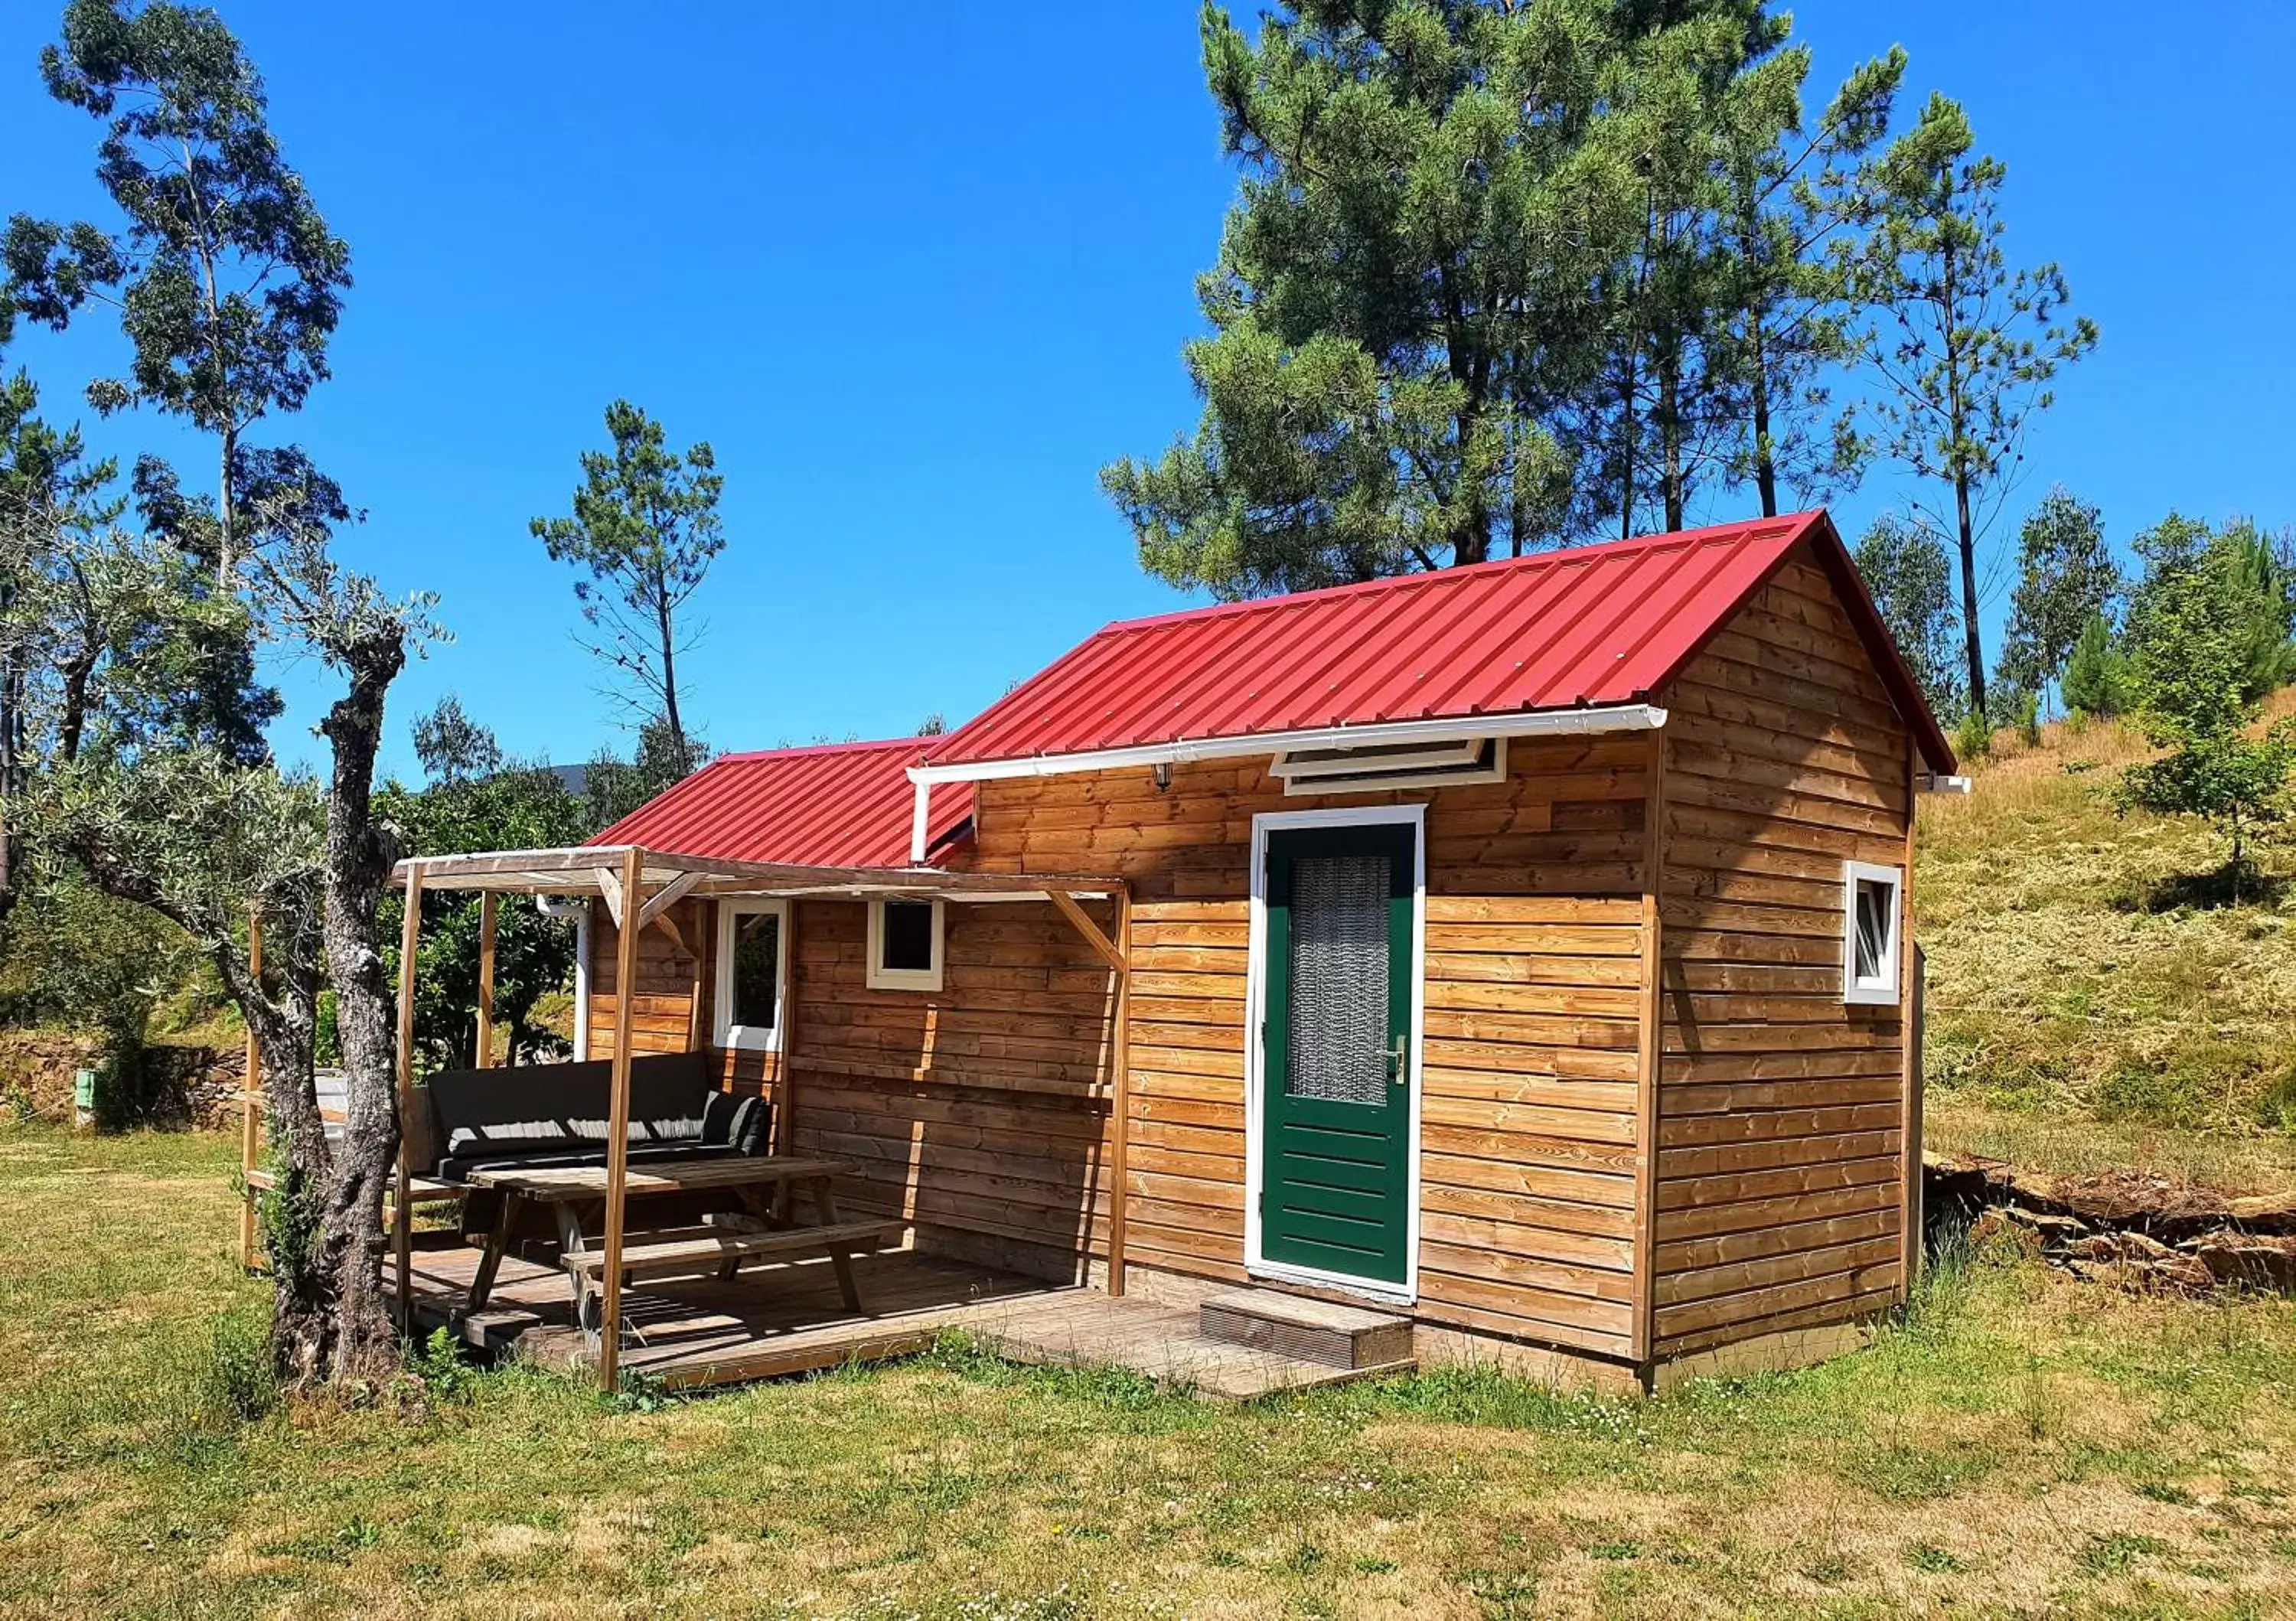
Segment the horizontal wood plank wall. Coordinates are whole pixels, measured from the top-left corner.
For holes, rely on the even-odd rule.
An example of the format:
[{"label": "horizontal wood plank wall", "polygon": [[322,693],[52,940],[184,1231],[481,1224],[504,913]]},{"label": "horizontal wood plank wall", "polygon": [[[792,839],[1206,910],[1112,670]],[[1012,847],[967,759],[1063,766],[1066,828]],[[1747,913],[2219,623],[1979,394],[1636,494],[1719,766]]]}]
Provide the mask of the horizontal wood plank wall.
[{"label": "horizontal wood plank wall", "polygon": [[1902,1016],[1898,1007],[1845,1007],[1841,998],[1843,861],[1902,865],[1910,800],[1909,737],[1825,575],[1808,560],[1791,560],[1663,696],[1669,708],[1658,1183],[1654,1204],[1654,1354],[1662,1359],[1781,1330],[1847,1320],[1887,1306],[1899,1284]]},{"label": "horizontal wood plank wall", "polygon": [[[1048,1271],[1104,1248],[1108,1207],[1105,1167],[1113,974],[1047,902],[947,904],[942,993],[866,988],[865,904],[806,900],[797,972],[799,1049],[792,1060],[795,1151],[841,1157],[861,1167],[860,1181],[840,1202],[947,1232],[979,1235],[1038,1254],[1005,1253]],[[1103,928],[1112,927],[1107,905],[1086,905]]]},{"label": "horizontal wood plank wall", "polygon": [[1243,1278],[1245,995],[1251,819],[1259,812],[1422,802],[1429,804],[1420,1316],[1430,1321],[1623,1356],[1629,1331],[1644,743],[1637,736],[1511,742],[1506,782],[1388,794],[1288,796],[1258,761],[1178,766],[1160,794],[1146,769],[980,784],[972,865],[988,870],[1112,872],[1134,886],[1128,1263],[1229,1281]]},{"label": "horizontal wood plank wall", "polygon": [[[633,1010],[632,1037],[635,1052],[675,1052],[687,1050],[694,959],[676,947],[664,930],[650,926],[639,942],[637,1001]],[[591,993],[589,1003],[589,1055],[596,1060],[611,1057],[613,1044],[618,930],[602,905],[595,908],[591,932]],[[716,946],[714,902],[687,901],[674,905],[669,912],[688,947],[701,953],[702,1029],[705,1038],[713,1031]],[[770,1094],[778,1069],[777,1055],[752,1051],[712,1050],[723,1086],[742,1093]]]},{"label": "horizontal wood plank wall", "polygon": [[[851,1159],[861,1173],[840,1200],[865,1213],[896,1215],[926,1228],[982,1236],[1007,1247],[1000,1257],[1053,1273],[1104,1248],[1106,1221],[1107,1058],[1113,976],[1049,903],[952,904],[946,909],[945,992],[872,991],[865,986],[865,907],[858,903],[804,899],[791,988],[799,1035],[788,1095],[794,1104],[793,1150]],[[694,966],[659,929],[642,939],[632,1041],[639,1052],[685,1050]],[[611,1056],[615,1000],[615,926],[601,913],[592,929],[591,1054]],[[717,1051],[722,1082],[731,1090],[781,1096],[782,1054]],[[703,1030],[712,1029],[716,939],[711,902],[673,909],[687,943],[702,942]],[[1106,927],[1105,904],[1086,907]]]}]

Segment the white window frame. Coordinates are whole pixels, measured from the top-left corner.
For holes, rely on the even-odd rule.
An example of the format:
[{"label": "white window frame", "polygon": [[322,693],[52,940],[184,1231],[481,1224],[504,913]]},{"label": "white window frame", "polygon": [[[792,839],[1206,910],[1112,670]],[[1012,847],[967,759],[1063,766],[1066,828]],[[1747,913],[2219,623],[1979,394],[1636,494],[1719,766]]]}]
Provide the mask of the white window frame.
[{"label": "white window frame", "polygon": [[[786,900],[727,896],[717,903],[716,967],[713,1018],[715,1044],[721,1049],[778,1052],[788,1006],[791,966],[789,904]],[[734,933],[739,919],[768,914],[777,918],[776,984],[775,989],[775,1023],[767,1028],[732,1024]]]},{"label": "white window frame", "polygon": [[865,955],[865,982],[868,988],[938,993],[944,987],[946,923],[946,903],[939,898],[922,898],[905,903],[931,906],[931,967],[922,970],[882,968],[885,899],[873,899],[868,904]]},{"label": "white window frame", "polygon": [[[1848,1005],[1896,1005],[1901,1003],[1903,991],[1905,872],[1902,867],[1849,861],[1844,863],[1843,896],[1842,974],[1843,1001]],[[1856,977],[1858,888],[1863,882],[1887,885],[1890,893],[1890,926],[1880,974],[1863,983]]]},{"label": "white window frame", "polygon": [[584,900],[574,913],[576,936],[575,1027],[573,1044],[573,1061],[586,1061],[590,1056],[590,1021],[592,994],[592,953],[594,943],[593,916],[596,902]]},{"label": "white window frame", "polygon": [[[1398,806],[1260,813],[1253,816],[1249,905],[1247,987],[1244,1014],[1245,1077],[1245,1266],[1249,1277],[1325,1288],[1384,1304],[1410,1305],[1418,1301],[1421,1226],[1426,896],[1426,803]],[[1407,823],[1414,831],[1413,904],[1410,981],[1406,1274],[1401,1284],[1267,1259],[1264,1254],[1260,1209],[1265,1138],[1265,1044],[1261,1035],[1267,991],[1267,844],[1270,831],[1321,826]]]}]

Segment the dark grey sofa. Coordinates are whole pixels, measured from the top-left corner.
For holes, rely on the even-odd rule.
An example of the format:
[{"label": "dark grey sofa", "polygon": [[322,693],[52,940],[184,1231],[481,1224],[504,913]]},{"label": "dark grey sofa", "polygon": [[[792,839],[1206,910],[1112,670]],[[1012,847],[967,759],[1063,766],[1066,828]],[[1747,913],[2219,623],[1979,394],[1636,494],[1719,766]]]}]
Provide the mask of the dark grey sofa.
[{"label": "dark grey sofa", "polygon": [[[415,1174],[461,1183],[480,1169],[604,1165],[611,1114],[611,1065],[608,1060],[585,1062],[442,1072],[430,1077],[410,1132],[409,1161]],[[718,1088],[706,1053],[636,1055],[631,1061],[628,1163],[633,1164],[766,1153],[771,1106],[764,1098],[735,1096]]]}]

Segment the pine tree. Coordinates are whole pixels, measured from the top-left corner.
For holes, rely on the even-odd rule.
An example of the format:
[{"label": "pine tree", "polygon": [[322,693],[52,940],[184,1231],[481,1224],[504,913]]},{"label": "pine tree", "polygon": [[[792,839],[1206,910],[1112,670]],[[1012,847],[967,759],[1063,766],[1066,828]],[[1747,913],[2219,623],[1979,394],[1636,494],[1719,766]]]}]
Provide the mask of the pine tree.
[{"label": "pine tree", "polygon": [[1553,428],[1587,381],[1598,321],[1590,291],[1642,222],[1634,159],[1606,110],[1628,67],[1610,6],[1596,0],[1543,0],[1539,5],[1357,5],[1340,0],[1300,0],[1247,37],[1217,5],[1203,13],[1204,63],[1227,151],[1245,170],[1215,267],[1198,285],[1210,334],[1186,346],[1186,367],[1205,404],[1199,429],[1152,463],[1122,459],[1104,470],[1102,482],[1133,528],[1144,566],[1167,580],[1231,598],[1473,561],[1546,543],[1569,526],[1571,463]]},{"label": "pine tree", "polygon": [[724,485],[709,443],[696,443],[682,455],[667,448],[663,427],[630,402],[617,400],[604,413],[611,449],[582,453],[583,483],[574,493],[571,517],[532,519],[529,528],[554,560],[570,561],[587,574],[574,585],[583,618],[592,634],[582,644],[635,689],[620,694],[632,709],[663,725],[676,770],[672,782],[698,767],[702,758],[681,713],[676,663],[694,644],[696,632],[679,618],[726,543],[717,508]]},{"label": "pine tree", "polygon": [[1855,296],[1877,315],[1864,341],[1864,358],[1882,385],[1876,409],[1880,449],[1920,476],[1943,482],[1954,501],[1951,530],[1957,543],[1964,663],[1972,709],[1987,715],[1986,669],[1980,634],[1980,545],[2008,489],[2030,418],[2053,403],[2049,384],[2059,369],[2084,356],[2097,342],[2096,324],[2087,318],[2061,319],[2068,295],[2064,278],[2054,263],[2012,272],[2006,262],[1999,204],[2005,168],[1990,156],[1972,157],[1975,139],[1961,106],[1933,94],[1915,127],[1890,144],[1878,168],[1873,227],[1853,277]]}]

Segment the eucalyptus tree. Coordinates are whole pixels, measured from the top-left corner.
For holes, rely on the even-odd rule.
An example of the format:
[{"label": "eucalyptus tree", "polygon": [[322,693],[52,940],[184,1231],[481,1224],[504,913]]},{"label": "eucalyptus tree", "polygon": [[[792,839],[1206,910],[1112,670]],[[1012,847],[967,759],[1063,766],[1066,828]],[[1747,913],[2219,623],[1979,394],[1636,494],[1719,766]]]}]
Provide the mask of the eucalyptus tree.
[{"label": "eucalyptus tree", "polygon": [[681,712],[676,665],[697,634],[681,618],[726,542],[717,509],[724,485],[709,443],[697,443],[681,455],[667,447],[663,426],[628,401],[616,400],[604,413],[611,448],[582,454],[583,483],[574,491],[571,516],[532,519],[529,528],[554,560],[570,562],[584,572],[574,588],[589,635],[581,644],[628,684],[619,695],[639,716],[661,718],[683,776],[702,762]]},{"label": "eucalyptus tree", "polygon": [[2000,196],[2006,168],[1992,156],[1978,156],[1969,119],[1958,103],[1936,93],[1913,127],[1891,143],[1876,167],[1873,223],[1852,275],[1854,294],[1873,316],[1864,337],[1863,360],[1880,385],[1875,404],[1878,449],[1950,491],[1958,555],[1964,663],[1973,712],[1987,714],[1986,674],[1980,632],[1980,545],[2010,487],[2030,419],[2053,403],[2052,379],[2094,348],[2099,333],[2092,319],[2066,316],[2067,284],[2055,263],[2012,270],[2004,250]]},{"label": "eucalyptus tree", "polygon": [[2105,540],[2100,509],[2058,487],[2024,520],[2020,530],[2018,569],[1998,675],[2007,685],[2046,696],[2051,685],[2064,677],[2073,650],[2093,621],[2106,621],[2123,591],[2121,572]]},{"label": "eucalyptus tree", "polygon": [[1554,429],[1586,384],[1597,275],[1620,258],[1643,217],[1631,152],[1605,136],[1607,102],[1628,67],[1609,4],[1586,0],[1508,6],[1304,0],[1263,20],[1255,40],[1214,4],[1203,12],[1203,60],[1226,151],[1243,169],[1215,266],[1197,284],[1210,334],[1186,345],[1184,361],[1204,405],[1198,428],[1152,461],[1119,460],[1103,470],[1102,484],[1132,528],[1144,567],[1168,581],[1234,598],[1478,561],[1549,542],[1570,525],[1571,457]]},{"label": "eucalyptus tree", "polygon": [[263,80],[215,12],[162,0],[70,0],[63,14],[62,43],[43,49],[40,71],[51,96],[105,122],[96,176],[120,217],[114,227],[13,217],[1,244],[12,303],[29,319],[62,329],[91,302],[113,308],[133,349],[127,374],[90,384],[89,401],[104,414],[143,405],[186,421],[216,441],[215,521],[207,533],[217,590],[230,589],[244,521],[242,437],[260,419],[300,409],[312,388],[329,375],[328,351],[349,277],[348,247],[329,230],[270,129]]},{"label": "eucalyptus tree", "polygon": [[1902,657],[1937,716],[1950,717],[1961,714],[1968,696],[1958,672],[1960,629],[1948,551],[1934,529],[1918,519],[1886,512],[1875,519],[1853,551],[1855,564]]}]

